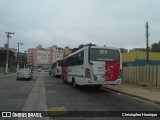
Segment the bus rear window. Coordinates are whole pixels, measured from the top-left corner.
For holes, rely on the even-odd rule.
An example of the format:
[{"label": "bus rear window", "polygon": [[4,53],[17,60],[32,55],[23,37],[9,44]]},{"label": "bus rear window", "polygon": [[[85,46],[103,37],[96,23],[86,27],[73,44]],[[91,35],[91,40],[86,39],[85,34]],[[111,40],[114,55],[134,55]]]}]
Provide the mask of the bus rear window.
[{"label": "bus rear window", "polygon": [[58,66],[62,66],[62,61],[58,61]]},{"label": "bus rear window", "polygon": [[120,61],[120,54],[118,50],[106,49],[92,48],[90,48],[90,55],[89,53],[90,57],[89,55],[90,60],[95,61]]}]

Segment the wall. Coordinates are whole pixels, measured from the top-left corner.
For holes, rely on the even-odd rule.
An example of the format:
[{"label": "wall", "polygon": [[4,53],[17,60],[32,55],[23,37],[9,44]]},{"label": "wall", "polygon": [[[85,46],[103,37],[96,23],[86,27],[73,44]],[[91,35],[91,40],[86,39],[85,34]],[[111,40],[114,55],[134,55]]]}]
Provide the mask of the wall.
[{"label": "wall", "polygon": [[[146,60],[146,52],[138,51],[134,51],[130,52],[122,53],[122,58],[123,62],[134,61],[137,59]],[[152,60],[160,60],[160,53],[150,52],[149,53],[149,59]]]},{"label": "wall", "polygon": [[[122,58],[123,66],[142,66],[146,65],[146,52],[140,51],[134,51],[130,52],[122,53]],[[149,64],[152,65],[160,65],[160,53],[150,52],[149,53]]]}]

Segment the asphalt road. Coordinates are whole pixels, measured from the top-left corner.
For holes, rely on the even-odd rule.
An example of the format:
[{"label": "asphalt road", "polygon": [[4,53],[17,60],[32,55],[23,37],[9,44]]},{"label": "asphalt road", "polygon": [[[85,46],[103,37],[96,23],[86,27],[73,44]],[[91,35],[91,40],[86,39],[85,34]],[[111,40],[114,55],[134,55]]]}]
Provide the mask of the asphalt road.
[{"label": "asphalt road", "polygon": [[[81,111],[85,112],[88,111],[91,116],[89,117],[80,117],[83,112],[78,112],[77,117],[59,117],[45,118],[41,118],[47,120],[59,120],[63,119],[74,120],[95,120],[99,119],[104,120],[108,119],[111,120],[130,120],[134,119],[142,120],[140,119],[148,120],[153,119],[158,120],[158,118],[145,117],[135,117],[137,118],[129,117],[101,117],[102,111],[156,111],[160,111],[160,106],[156,104],[145,101],[112,91],[108,89],[94,89],[91,87],[82,87],[74,88],[69,84],[64,84],[60,78],[55,78],[48,76],[48,72],[44,72],[38,73],[34,73],[34,79],[30,81],[25,80],[17,81],[15,75],[11,75],[2,77],[0,77],[0,111],[48,111],[46,110],[53,111],[61,111],[60,115],[68,111]],[[5,120],[9,120],[6,118],[0,119]],[[16,120],[17,118],[12,118],[12,120]],[[25,119],[30,120],[30,118],[24,118]],[[17,120],[21,120],[22,118],[20,118]],[[40,118],[36,118],[36,120],[40,119]]]},{"label": "asphalt road", "polygon": [[[136,119],[131,117],[127,118],[123,117],[124,118],[115,118],[111,117],[105,118],[107,117],[102,118],[100,117],[101,111],[151,111],[160,111],[160,105],[155,104],[142,100],[135,98],[122,94],[116,92],[111,90],[102,88],[103,89],[95,89],[91,87],[83,87],[73,88],[70,84],[66,84],[62,82],[62,80],[58,78],[54,78],[47,75],[44,78],[46,88],[47,104],[49,110],[74,111],[89,111],[89,113],[93,114],[93,116],[99,116],[97,117],[92,117],[92,116],[88,118],[77,118],[80,119],[100,119],[123,119],[121,120],[128,119],[126,120]],[[143,118],[144,120],[151,119],[153,118]],[[54,119],[64,119],[62,118],[51,118]],[[135,118],[138,119],[143,119],[142,118],[138,117],[140,118]],[[78,117],[81,113],[79,112]],[[72,118],[74,120],[76,118]],[[70,118],[68,118],[68,119],[72,119]],[[97,112],[92,112],[95,111]]]},{"label": "asphalt road", "polygon": [[[24,106],[29,95],[37,79],[35,78],[37,78],[37,74],[34,74],[34,76],[33,80],[21,80],[17,81],[16,78],[16,74],[10,74],[12,75],[0,76],[0,111],[21,111]],[[0,118],[1,119],[3,120],[6,119],[8,120],[10,118]],[[12,118],[12,120],[18,119],[16,118]]]},{"label": "asphalt road", "polygon": [[11,110],[9,111],[21,110],[28,97],[28,95],[29,95],[32,88],[36,80],[36,75],[33,80],[23,80],[17,81],[16,78],[16,74],[13,74],[11,75],[0,77],[0,111],[6,111]]}]

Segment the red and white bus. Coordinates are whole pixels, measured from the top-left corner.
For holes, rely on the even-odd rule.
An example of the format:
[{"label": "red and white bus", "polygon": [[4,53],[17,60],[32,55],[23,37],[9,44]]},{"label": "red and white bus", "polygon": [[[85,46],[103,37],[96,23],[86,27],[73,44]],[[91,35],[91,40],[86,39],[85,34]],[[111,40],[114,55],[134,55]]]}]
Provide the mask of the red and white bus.
[{"label": "red and white bus", "polygon": [[93,86],[100,87],[105,84],[121,84],[121,75],[122,64],[121,53],[119,49],[117,48],[102,46],[104,47],[96,46],[87,46],[71,54],[63,59],[62,74],[62,79],[65,83],[66,82],[72,83],[73,87],[76,87],[76,85],[89,85]]},{"label": "red and white bus", "polygon": [[60,76],[61,76],[62,72],[62,60],[57,60],[59,61],[54,62],[51,67],[51,76],[55,77]]}]

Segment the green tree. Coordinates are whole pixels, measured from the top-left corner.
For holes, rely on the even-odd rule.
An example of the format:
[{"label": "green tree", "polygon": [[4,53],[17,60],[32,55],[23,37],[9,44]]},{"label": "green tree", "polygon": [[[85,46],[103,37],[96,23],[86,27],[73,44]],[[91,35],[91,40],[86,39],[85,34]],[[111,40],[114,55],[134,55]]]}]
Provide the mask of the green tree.
[{"label": "green tree", "polygon": [[160,41],[157,43],[153,43],[151,46],[151,51],[154,52],[160,52]]},{"label": "green tree", "polygon": [[88,43],[90,44],[84,44],[86,45],[82,44],[78,46],[80,47],[76,48],[73,48],[72,52],[74,52],[86,46],[91,46],[89,45],[94,46],[96,46],[96,44]]},{"label": "green tree", "polygon": [[123,48],[120,48],[121,53],[123,53],[127,51]]}]

